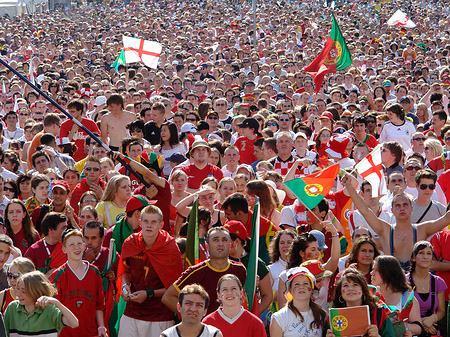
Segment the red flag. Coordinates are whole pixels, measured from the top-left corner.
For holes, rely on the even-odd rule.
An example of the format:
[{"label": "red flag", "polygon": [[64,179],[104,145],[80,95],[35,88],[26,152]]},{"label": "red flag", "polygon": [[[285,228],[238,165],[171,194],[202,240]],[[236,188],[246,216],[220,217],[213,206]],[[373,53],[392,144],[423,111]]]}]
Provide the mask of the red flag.
[{"label": "red flag", "polygon": [[335,73],[340,70],[342,70],[349,66],[352,62],[350,53],[345,43],[345,41],[333,14],[333,25],[324,47],[322,51],[312,63],[303,69],[303,71],[313,76],[315,84],[315,93],[318,93],[321,87],[325,74],[330,73]]}]

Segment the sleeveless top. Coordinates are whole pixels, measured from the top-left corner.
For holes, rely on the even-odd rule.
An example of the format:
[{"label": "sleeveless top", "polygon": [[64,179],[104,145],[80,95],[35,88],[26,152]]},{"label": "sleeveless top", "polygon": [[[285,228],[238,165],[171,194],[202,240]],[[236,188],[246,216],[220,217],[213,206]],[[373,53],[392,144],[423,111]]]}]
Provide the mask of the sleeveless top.
[{"label": "sleeveless top", "polygon": [[5,290],[5,294],[2,301],[0,309],[3,315],[6,310],[6,309],[11,302],[16,300],[17,299],[13,297],[11,292],[12,290],[13,289],[9,288]]},{"label": "sleeveless top", "polygon": [[[395,257],[394,250],[394,225],[391,224],[390,227],[389,241],[390,249],[390,255],[391,255]],[[404,262],[397,259],[399,262],[402,268],[405,272],[408,272],[409,270],[410,265],[410,261],[404,261]],[[417,228],[415,224],[410,224],[412,225],[413,233],[413,246],[417,241]]]}]

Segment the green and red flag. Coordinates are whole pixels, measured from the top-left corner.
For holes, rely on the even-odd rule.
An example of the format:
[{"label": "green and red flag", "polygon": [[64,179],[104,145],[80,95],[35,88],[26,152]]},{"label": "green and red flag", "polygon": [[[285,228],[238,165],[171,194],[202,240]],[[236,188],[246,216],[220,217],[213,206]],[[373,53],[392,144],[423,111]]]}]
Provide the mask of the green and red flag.
[{"label": "green and red flag", "polygon": [[244,287],[247,295],[248,305],[248,310],[254,313],[255,306],[257,306],[257,299],[255,295],[256,291],[257,277],[257,269],[259,257],[259,247],[260,225],[260,205],[259,198],[255,196],[255,205],[253,211],[252,217],[251,232],[251,246],[249,256],[249,260],[247,268],[247,275]]},{"label": "green and red flag", "polygon": [[191,211],[189,215],[189,219],[187,231],[186,247],[185,256],[185,265],[186,269],[189,267],[200,263],[199,239],[198,230],[198,197],[194,202]]},{"label": "green and red flag", "polygon": [[291,180],[284,183],[296,196],[308,209],[312,209],[319,204],[320,201],[327,195],[334,185],[334,181],[340,170],[339,164],[335,164],[319,172]]},{"label": "green and red flag", "polygon": [[335,73],[338,71],[343,70],[352,64],[351,54],[346,44],[334,14],[332,14],[333,20],[332,28],[322,51],[317,58],[313,60],[311,64],[304,68],[303,71],[313,76],[315,84],[315,92],[318,93],[321,87],[325,74],[330,73]]},{"label": "green and red flag", "polygon": [[341,308],[330,308],[329,311],[330,326],[333,331],[333,333],[336,337],[357,336],[361,336],[366,334],[366,328],[370,325],[369,308],[366,304],[362,306],[360,306]]}]

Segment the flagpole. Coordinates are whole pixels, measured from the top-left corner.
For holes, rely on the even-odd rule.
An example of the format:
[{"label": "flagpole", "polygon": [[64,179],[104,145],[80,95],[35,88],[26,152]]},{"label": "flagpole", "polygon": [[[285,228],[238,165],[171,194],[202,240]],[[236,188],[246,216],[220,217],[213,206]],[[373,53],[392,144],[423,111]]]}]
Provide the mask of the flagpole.
[{"label": "flagpole", "polygon": [[[59,110],[68,118],[72,121],[85,132],[108,152],[113,152],[108,145],[107,145],[84,125],[80,121],[75,118],[44,92],[40,89],[34,84],[30,82],[28,78],[19,73],[16,69],[7,63],[4,59],[0,58],[0,63],[11,71],[23,81],[27,84],[42,96]],[[143,178],[139,173],[132,169],[130,165],[118,156],[117,160],[124,166],[125,166],[130,173],[134,174],[136,178],[148,188],[150,185]]]}]

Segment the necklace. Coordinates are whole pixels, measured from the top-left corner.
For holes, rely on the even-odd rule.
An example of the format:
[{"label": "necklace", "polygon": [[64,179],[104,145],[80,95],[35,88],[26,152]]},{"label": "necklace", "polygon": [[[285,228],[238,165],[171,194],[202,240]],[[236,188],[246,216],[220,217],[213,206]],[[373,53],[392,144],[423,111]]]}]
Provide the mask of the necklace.
[{"label": "necklace", "polygon": [[12,136],[11,135],[10,131],[6,129],[3,131],[7,131],[3,133],[5,134],[4,135],[10,140],[14,140],[18,130],[17,128],[16,130]]}]

